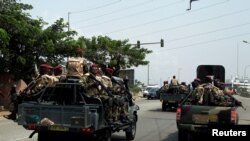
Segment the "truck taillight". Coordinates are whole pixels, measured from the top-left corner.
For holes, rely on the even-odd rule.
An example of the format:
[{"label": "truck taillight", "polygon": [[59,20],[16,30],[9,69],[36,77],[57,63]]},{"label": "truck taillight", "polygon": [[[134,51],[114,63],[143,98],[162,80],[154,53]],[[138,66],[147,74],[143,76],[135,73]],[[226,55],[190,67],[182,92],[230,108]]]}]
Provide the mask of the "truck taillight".
[{"label": "truck taillight", "polygon": [[237,119],[237,115],[236,110],[237,109],[233,108],[231,110],[231,122],[235,123]]},{"label": "truck taillight", "polygon": [[35,124],[28,124],[26,128],[29,130],[36,130],[37,129],[37,125]]},{"label": "truck taillight", "polygon": [[181,107],[177,107],[176,112],[176,118],[177,122],[180,120],[181,116]]},{"label": "truck taillight", "polygon": [[92,133],[92,128],[80,128],[80,132],[85,134],[89,134]]}]

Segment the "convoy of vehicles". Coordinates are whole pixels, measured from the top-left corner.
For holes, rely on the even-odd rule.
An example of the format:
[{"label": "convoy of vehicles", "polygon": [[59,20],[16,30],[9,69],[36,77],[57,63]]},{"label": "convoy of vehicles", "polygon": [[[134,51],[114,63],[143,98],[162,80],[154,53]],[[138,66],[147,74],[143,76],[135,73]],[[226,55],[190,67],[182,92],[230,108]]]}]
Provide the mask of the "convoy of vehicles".
[{"label": "convoy of vehicles", "polygon": [[[187,96],[184,101],[181,102],[176,111],[176,119],[178,131],[178,137],[179,141],[185,141],[189,140],[191,135],[198,133],[208,132],[209,126],[214,125],[236,125],[238,124],[239,116],[237,112],[237,107],[241,106],[241,102],[240,102],[230,95],[224,95],[225,100],[226,99],[225,103],[217,105],[216,104],[212,104],[211,99],[212,95],[209,93],[205,93],[204,91],[203,98],[203,103],[200,104],[194,103],[190,100],[190,96]],[[214,78],[220,78],[221,81],[224,81],[225,71],[223,66],[218,65],[200,65],[197,69],[197,77],[202,80],[204,80],[205,76],[210,75],[210,76],[214,76]]]},{"label": "convoy of vehicles", "polygon": [[139,108],[133,101],[129,101],[127,106],[128,110],[128,119],[124,121],[108,121],[105,116],[107,111],[105,109],[105,105],[100,98],[96,97],[91,97],[84,93],[82,85],[74,81],[74,83],[70,82],[61,82],[52,87],[47,87],[38,93],[35,100],[31,100],[24,101],[19,105],[18,114],[18,124],[23,126],[25,129],[35,131],[30,135],[30,139],[34,133],[38,133],[38,141],[68,140],[78,140],[84,138],[89,138],[90,140],[105,141],[110,141],[112,133],[120,131],[124,131],[126,136],[126,140],[132,140],[135,138],[136,130],[136,125],[138,118],[137,111]]},{"label": "convoy of vehicles", "polygon": [[[77,82],[80,80],[71,81],[65,82],[60,82],[55,84],[55,86],[46,88],[37,93],[35,100],[28,100],[21,103],[18,108],[18,124],[23,126],[25,129],[35,131],[29,136],[31,137],[36,133],[38,133],[38,141],[51,141],[59,139],[62,140],[72,140],[73,138],[80,139],[86,138],[99,141],[110,141],[113,133],[121,131],[124,131],[127,140],[132,140],[135,138],[136,130],[136,125],[138,118],[137,112],[140,108],[132,101],[128,102],[128,120],[124,121],[108,121],[105,117],[106,112],[105,108],[106,106],[100,98],[88,96],[83,90],[85,88]],[[164,111],[168,108],[176,108],[176,120],[178,132],[178,141],[184,141],[189,140],[191,135],[202,132],[207,132],[209,125],[237,125],[239,119],[237,109],[242,104],[231,95],[225,95],[227,100],[225,105],[212,105],[208,102],[210,97],[205,93],[203,94],[203,98],[206,103],[199,104],[195,104],[190,101],[190,93],[180,93],[179,86],[169,87],[168,91],[161,93],[162,109]],[[223,66],[205,65],[200,65],[197,69],[197,78],[204,80],[204,76],[211,75],[215,78],[220,78],[221,81],[225,82],[225,71]],[[148,98],[151,98],[157,96],[158,87],[150,87]],[[154,96],[150,95],[151,91],[154,92]]]}]

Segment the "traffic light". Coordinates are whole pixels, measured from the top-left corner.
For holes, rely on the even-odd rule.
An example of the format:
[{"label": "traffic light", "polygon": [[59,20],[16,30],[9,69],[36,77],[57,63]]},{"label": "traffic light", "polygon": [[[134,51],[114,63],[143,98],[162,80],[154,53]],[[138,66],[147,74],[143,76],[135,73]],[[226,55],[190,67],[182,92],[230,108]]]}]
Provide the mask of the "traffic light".
[{"label": "traffic light", "polygon": [[161,47],[164,47],[164,40],[162,38],[160,41]]},{"label": "traffic light", "polygon": [[137,43],[137,47],[140,48],[140,41],[138,39]]}]

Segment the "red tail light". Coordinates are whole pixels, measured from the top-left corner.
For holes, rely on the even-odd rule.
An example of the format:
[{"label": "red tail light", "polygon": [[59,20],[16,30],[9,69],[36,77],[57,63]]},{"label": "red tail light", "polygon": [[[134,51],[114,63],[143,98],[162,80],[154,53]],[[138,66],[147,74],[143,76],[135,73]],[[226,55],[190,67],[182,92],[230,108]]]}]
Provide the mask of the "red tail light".
[{"label": "red tail light", "polygon": [[29,130],[36,130],[37,129],[37,125],[35,124],[28,124],[26,128]]},{"label": "red tail light", "polygon": [[176,112],[176,120],[179,121],[181,117],[181,107],[177,107]]},{"label": "red tail light", "polygon": [[236,122],[237,118],[237,113],[235,108],[232,108],[231,111],[231,120],[234,124]]},{"label": "red tail light", "polygon": [[92,128],[80,128],[80,132],[85,134],[89,134],[92,133]]}]

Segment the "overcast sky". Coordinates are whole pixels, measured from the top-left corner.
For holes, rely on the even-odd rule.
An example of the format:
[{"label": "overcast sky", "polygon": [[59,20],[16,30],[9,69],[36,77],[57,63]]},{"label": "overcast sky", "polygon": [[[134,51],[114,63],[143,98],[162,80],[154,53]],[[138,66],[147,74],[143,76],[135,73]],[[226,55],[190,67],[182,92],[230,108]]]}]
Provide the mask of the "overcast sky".
[{"label": "overcast sky", "polygon": [[140,46],[154,51],[146,59],[150,61],[149,66],[142,66],[135,69],[135,79],[145,83],[154,84],[162,84],[162,81],[171,79],[174,74],[181,81],[191,82],[196,76],[196,67],[201,64],[218,65],[224,65],[226,72],[226,78],[229,79],[238,74],[242,79],[245,73],[250,79],[250,54],[250,44],[244,43],[243,40],[250,41],[250,0],[204,0],[194,1],[190,10],[188,12],[189,4],[189,0],[22,0],[22,2],[33,5],[33,10],[29,11],[34,18],[41,17],[50,24],[63,17],[67,22],[69,17],[70,28],[77,31],[80,36],[84,36],[88,38],[101,35],[120,40],[128,39],[132,45],[138,40],[142,43],[160,42],[160,39],[164,39],[165,45],[162,49],[159,44]]}]

